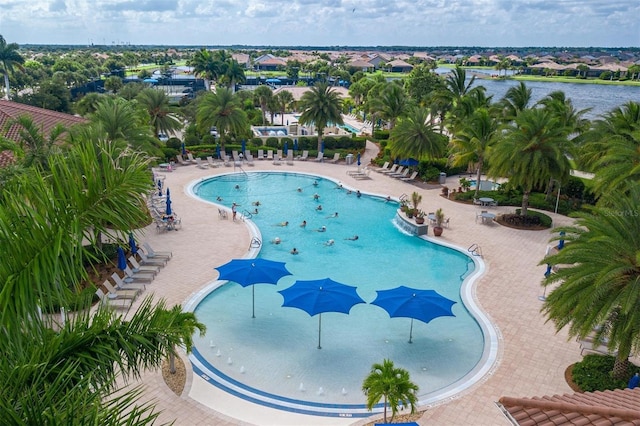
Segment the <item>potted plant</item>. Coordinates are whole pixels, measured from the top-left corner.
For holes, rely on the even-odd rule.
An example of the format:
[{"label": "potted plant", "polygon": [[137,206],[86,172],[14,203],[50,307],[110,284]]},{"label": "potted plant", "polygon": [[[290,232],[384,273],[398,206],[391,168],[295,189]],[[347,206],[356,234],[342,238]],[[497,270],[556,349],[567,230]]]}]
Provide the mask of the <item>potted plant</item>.
[{"label": "potted plant", "polygon": [[461,178],[459,182],[462,189],[466,192],[470,189],[471,185],[471,181],[465,178]]},{"label": "potted plant", "polygon": [[416,224],[424,224],[425,220],[425,215],[424,211],[420,210],[419,209],[417,213],[415,216],[415,220]]},{"label": "potted plant", "polygon": [[442,225],[445,219],[445,217],[442,208],[440,208],[436,210],[435,215],[435,224],[433,228],[434,235],[437,236],[441,236],[443,231],[443,229]]}]

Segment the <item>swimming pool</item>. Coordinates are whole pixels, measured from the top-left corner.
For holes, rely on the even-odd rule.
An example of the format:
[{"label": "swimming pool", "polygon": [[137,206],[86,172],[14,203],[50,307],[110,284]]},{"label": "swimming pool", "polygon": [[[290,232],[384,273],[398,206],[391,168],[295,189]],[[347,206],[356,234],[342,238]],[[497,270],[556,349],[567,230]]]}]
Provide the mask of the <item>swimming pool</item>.
[{"label": "swimming pool", "polygon": [[[410,372],[412,380],[420,386],[420,400],[422,405],[449,397],[477,380],[491,362],[491,339],[487,339],[487,322],[470,313],[462,302],[461,287],[462,278],[474,276],[481,265],[459,251],[403,234],[393,224],[398,204],[385,202],[384,198],[365,195],[360,197],[330,180],[298,173],[239,173],[224,175],[192,184],[190,192],[213,203],[218,197],[227,208],[234,202],[239,204],[239,213],[258,211],[252,218],[257,237],[263,242],[259,257],[286,262],[292,276],[281,279],[277,285],[257,285],[255,289],[256,318],[251,317],[251,290],[231,282],[221,286],[215,282],[187,304],[208,327],[207,337],[195,337],[194,353],[191,358],[195,372],[217,386],[255,402],[287,410],[320,415],[350,416],[371,415],[365,408],[361,385],[372,364],[387,358]],[[368,303],[354,306],[349,315],[328,312],[322,316],[322,350],[317,349],[318,319],[296,309],[281,307],[283,300],[278,291],[290,286],[297,280],[326,278],[358,287],[358,294]],[[369,303],[376,297],[376,290],[393,288],[400,285],[432,289],[457,302],[453,309],[456,317],[437,318],[429,323],[413,322],[413,344],[408,343],[410,318],[390,318],[385,311]],[[289,252],[295,246],[301,254],[293,256]],[[465,303],[469,306],[470,291],[467,287]],[[336,242],[331,246],[323,245],[330,238]],[[345,240],[354,235],[360,236],[357,241]],[[304,220],[308,221],[305,229],[298,225]],[[269,243],[277,237],[281,240],[280,244]],[[315,232],[324,225],[327,232]],[[316,192],[321,196],[318,201],[312,197]],[[289,226],[277,226],[287,220]],[[328,217],[337,212],[338,218]]]}]

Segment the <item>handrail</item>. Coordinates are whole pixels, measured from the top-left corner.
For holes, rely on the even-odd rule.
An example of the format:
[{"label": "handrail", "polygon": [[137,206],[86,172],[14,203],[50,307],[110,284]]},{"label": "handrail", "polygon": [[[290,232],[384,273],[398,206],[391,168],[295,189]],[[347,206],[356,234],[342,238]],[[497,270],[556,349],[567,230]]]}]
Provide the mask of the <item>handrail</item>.
[{"label": "handrail", "polygon": [[472,255],[482,257],[482,253],[481,249],[479,245],[474,243],[466,250],[472,254]]},{"label": "handrail", "polygon": [[250,248],[259,248],[262,244],[261,240],[257,237],[253,237],[250,243]]}]

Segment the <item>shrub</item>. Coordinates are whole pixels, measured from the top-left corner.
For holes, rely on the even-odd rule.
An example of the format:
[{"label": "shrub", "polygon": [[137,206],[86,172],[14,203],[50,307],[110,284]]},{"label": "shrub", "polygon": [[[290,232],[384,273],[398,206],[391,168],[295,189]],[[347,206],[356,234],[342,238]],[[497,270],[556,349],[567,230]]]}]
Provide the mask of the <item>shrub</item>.
[{"label": "shrub", "polygon": [[181,143],[182,143],[179,139],[175,137],[171,137],[166,143],[166,147],[176,149],[181,149]]},{"label": "shrub", "polygon": [[438,181],[440,173],[440,171],[437,167],[429,166],[425,171],[422,175],[421,175],[423,179],[429,182],[431,182]]},{"label": "shrub", "polygon": [[389,130],[375,130],[373,133],[373,135],[374,139],[379,140],[388,140],[390,136],[390,134]]},{"label": "shrub", "polygon": [[274,137],[270,137],[266,139],[265,145],[272,148],[276,148],[276,150],[279,146],[279,142],[278,138]]},{"label": "shrub", "polygon": [[[615,361],[615,357],[608,355],[587,354],[581,362],[575,363],[572,369],[572,376],[574,383],[579,386],[581,390],[591,392],[626,388],[627,384],[627,380],[620,380],[612,378],[612,372]],[[631,364],[627,375],[630,379],[636,372],[640,372],[640,368]]]},{"label": "shrub", "polygon": [[198,136],[194,135],[187,135],[184,141],[186,146],[192,146],[199,145],[200,143],[200,139]]},{"label": "shrub", "polygon": [[215,136],[214,136],[210,134],[207,134],[203,136],[202,140],[202,144],[207,145],[215,145],[216,143]]}]

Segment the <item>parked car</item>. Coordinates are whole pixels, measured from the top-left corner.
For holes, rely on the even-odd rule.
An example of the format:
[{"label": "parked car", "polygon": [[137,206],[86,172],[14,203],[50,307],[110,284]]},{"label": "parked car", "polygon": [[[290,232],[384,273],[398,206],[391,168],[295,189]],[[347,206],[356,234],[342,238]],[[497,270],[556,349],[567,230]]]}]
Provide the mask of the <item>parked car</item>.
[{"label": "parked car", "polygon": [[163,133],[159,133],[158,136],[159,140],[163,142],[165,142],[169,140],[169,139],[168,135]]}]

